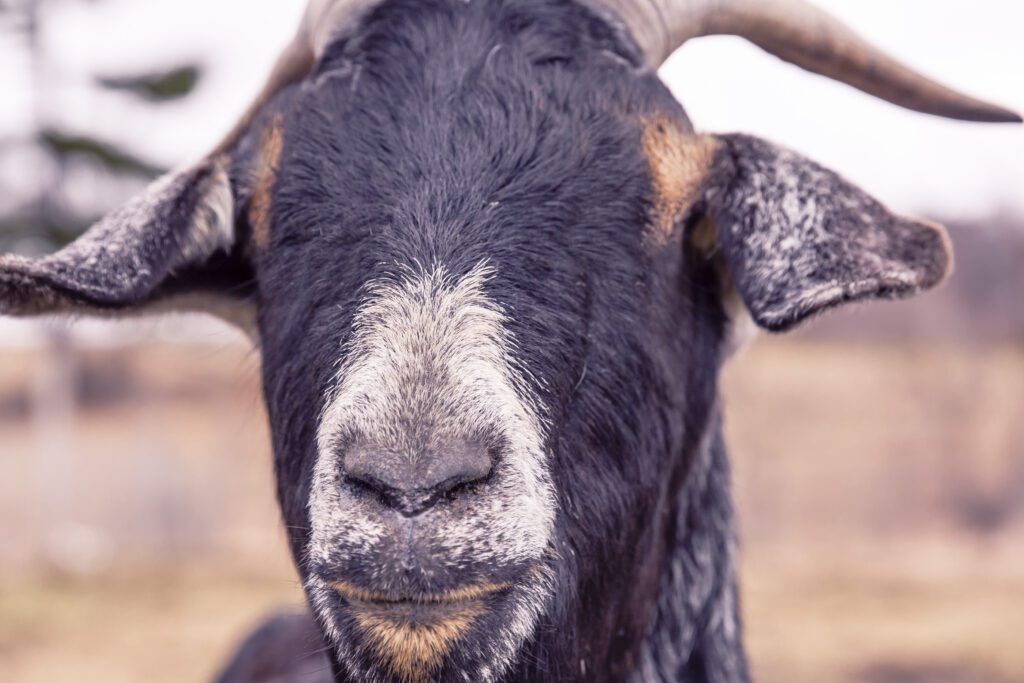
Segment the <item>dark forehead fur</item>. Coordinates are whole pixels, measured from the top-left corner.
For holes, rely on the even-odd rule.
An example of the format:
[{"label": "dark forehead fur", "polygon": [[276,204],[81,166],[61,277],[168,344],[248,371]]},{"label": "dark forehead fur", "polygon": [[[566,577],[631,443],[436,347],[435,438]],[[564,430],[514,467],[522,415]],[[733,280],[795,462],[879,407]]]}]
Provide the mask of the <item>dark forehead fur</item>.
[{"label": "dark forehead fur", "polygon": [[368,282],[440,265],[457,278],[485,260],[494,271],[485,292],[506,311],[519,362],[528,369],[548,422],[559,508],[555,545],[559,557],[556,601],[522,659],[516,679],[572,680],[585,668],[591,680],[621,680],[634,664],[660,588],[685,457],[710,416],[721,327],[715,274],[701,262],[688,263],[678,239],[654,252],[645,239],[656,198],[643,145],[644,121],[655,114],[689,130],[685,115],[653,74],[638,71],[636,56],[610,26],[576,3],[554,0],[389,0],[330,48],[311,79],[276,105],[282,112],[283,148],[272,193],[270,246],[255,256],[260,289],[265,391],[274,431],[279,493],[296,557],[302,557],[308,525],[305,495],[315,454],[315,426]]},{"label": "dark forehead fur", "polygon": [[[550,0],[456,2],[452,0],[393,0],[380,5],[354,34],[336,43],[323,58],[312,81],[295,94],[284,120],[284,149],[274,193],[272,255],[263,268],[264,281],[274,282],[278,273],[309,286],[313,299],[337,303],[323,320],[305,320],[300,329],[345,329],[335,315],[352,311],[366,281],[400,274],[404,269],[442,265],[456,277],[486,259],[496,273],[489,292],[521,323],[528,318],[538,333],[562,343],[579,332],[559,329],[564,311],[582,309],[599,285],[611,296],[634,297],[650,272],[640,238],[649,214],[650,182],[640,140],[642,118],[653,108],[679,110],[655,77],[638,75],[628,49],[608,26],[577,4]],[[551,372],[573,372],[560,358],[551,358]],[[529,341],[529,330],[515,330],[522,344]],[[639,312],[635,303],[616,307]]]}]

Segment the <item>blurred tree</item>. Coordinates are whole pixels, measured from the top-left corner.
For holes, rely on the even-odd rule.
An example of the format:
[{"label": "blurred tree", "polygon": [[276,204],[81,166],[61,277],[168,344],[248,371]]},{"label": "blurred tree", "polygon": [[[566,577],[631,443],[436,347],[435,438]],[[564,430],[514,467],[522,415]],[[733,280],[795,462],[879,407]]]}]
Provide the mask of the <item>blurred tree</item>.
[{"label": "blurred tree", "polygon": [[[66,130],[57,123],[51,107],[58,89],[71,86],[56,69],[48,55],[43,24],[51,9],[73,2],[98,2],[103,0],[0,0],[0,32],[4,33],[10,50],[22,53],[29,76],[29,126],[9,135],[0,130],[0,155],[9,155],[30,176],[19,180],[32,188],[24,197],[0,187],[7,198],[0,206],[0,251],[43,252],[61,246],[74,239],[118,198],[93,197],[88,209],[71,200],[68,194],[69,181],[79,174],[96,174],[89,187],[110,187],[117,181],[131,180],[143,182],[159,175],[166,170],[125,148],[118,141],[101,139],[88,133]],[[179,63],[145,73],[91,74],[91,85],[107,91],[124,93],[151,106],[158,106],[190,96],[202,78],[202,69],[195,63]]]},{"label": "blurred tree", "polygon": [[101,77],[97,79],[100,84],[110,89],[130,92],[146,100],[156,103],[178,99],[187,95],[193,90],[199,80],[200,70],[195,65],[186,65],[163,72],[131,77]]}]

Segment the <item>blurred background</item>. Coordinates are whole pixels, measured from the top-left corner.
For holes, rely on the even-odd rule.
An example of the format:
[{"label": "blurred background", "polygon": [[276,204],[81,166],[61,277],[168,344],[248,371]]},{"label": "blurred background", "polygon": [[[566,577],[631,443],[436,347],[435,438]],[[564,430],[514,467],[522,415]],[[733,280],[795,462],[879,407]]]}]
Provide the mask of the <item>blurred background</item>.
[{"label": "blurred background", "polygon": [[[743,545],[744,612],[753,668],[765,683],[1024,683],[1024,129],[945,122],[904,111],[781,63],[739,40],[714,37],[685,46],[661,72],[701,129],[759,133],[840,170],[895,208],[949,224],[957,252],[958,272],[943,289],[911,302],[854,308],[786,337],[761,338],[727,368],[724,384]],[[0,680],[17,683],[75,679],[82,682],[205,681],[244,631],[272,608],[302,601],[275,510],[268,439],[259,393],[259,356],[240,335],[208,319],[178,318],[126,323],[0,320]],[[302,12],[301,0],[0,0],[0,250],[40,255],[63,245],[162,171],[195,158],[213,146],[254,94]],[[834,0],[818,2],[903,59],[966,91],[1024,110],[1024,4],[1010,0]]]}]

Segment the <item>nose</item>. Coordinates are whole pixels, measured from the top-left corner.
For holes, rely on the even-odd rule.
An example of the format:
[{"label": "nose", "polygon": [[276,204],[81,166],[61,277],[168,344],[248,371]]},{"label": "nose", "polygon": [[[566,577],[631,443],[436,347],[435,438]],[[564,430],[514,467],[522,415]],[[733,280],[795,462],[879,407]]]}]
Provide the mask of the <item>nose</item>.
[{"label": "nose", "polygon": [[348,481],[376,493],[385,505],[408,517],[419,515],[435,506],[438,501],[465,485],[486,479],[495,465],[488,448],[469,442],[459,442],[428,452],[411,454],[365,445],[355,445],[346,452],[343,461],[344,473]]}]

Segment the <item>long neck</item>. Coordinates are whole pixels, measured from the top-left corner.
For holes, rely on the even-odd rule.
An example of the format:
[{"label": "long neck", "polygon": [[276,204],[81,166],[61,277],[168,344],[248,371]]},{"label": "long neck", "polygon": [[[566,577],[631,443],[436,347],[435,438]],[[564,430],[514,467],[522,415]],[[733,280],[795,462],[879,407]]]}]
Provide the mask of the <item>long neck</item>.
[{"label": "long neck", "polygon": [[681,493],[673,535],[673,550],[663,576],[661,591],[650,634],[644,644],[634,681],[647,683],[652,681],[741,683],[749,679],[745,654],[742,646],[735,560],[736,537],[730,487],[730,470],[720,420],[716,417],[709,425]]}]

